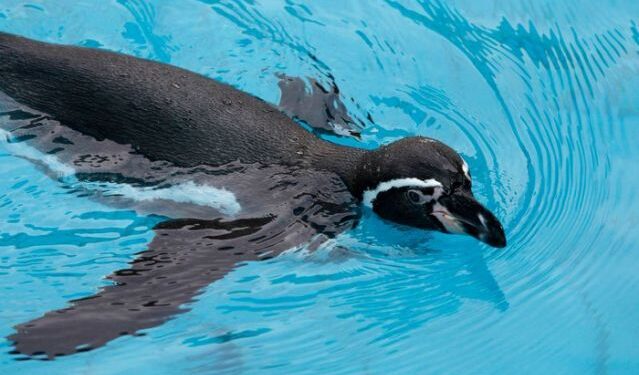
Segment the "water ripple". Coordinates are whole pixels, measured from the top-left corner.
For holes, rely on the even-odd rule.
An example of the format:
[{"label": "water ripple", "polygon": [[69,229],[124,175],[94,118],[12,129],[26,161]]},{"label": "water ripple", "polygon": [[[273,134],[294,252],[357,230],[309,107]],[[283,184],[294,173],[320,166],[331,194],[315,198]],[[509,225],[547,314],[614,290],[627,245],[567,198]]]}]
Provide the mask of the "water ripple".
[{"label": "water ripple", "polygon": [[[637,337],[637,231],[639,206],[636,200],[639,127],[639,35],[635,3],[528,1],[496,3],[390,0],[378,3],[281,1],[275,2],[198,0],[179,7],[168,1],[116,1],[104,19],[120,19],[121,25],[94,35],[79,35],[77,23],[91,31],[95,11],[80,3],[75,19],[64,14],[74,3],[57,8],[44,3],[48,16],[18,0],[8,0],[0,6],[0,28],[54,41],[89,41],[197,70],[277,103],[276,72],[336,81],[351,100],[344,101],[352,112],[371,113],[376,122],[363,130],[361,142],[346,139],[339,142],[370,147],[416,133],[440,138],[460,151],[470,164],[476,194],[504,220],[510,247],[496,252],[465,238],[411,231],[389,225],[366,211],[360,227],[328,244],[314,254],[293,253],[268,262],[246,265],[206,290],[190,312],[137,338],[124,338],[103,349],[49,364],[46,371],[100,368],[103,374],[166,368],[165,373],[467,373],[588,373],[637,373]],[[67,298],[94,288],[101,276],[124,264],[132,253],[144,248],[153,219],[102,207],[69,194],[37,171],[0,149],[1,186],[0,287],[7,296],[0,305],[3,329],[45,310],[60,307]],[[43,364],[17,364],[0,355],[0,364],[13,371],[44,371]]]}]

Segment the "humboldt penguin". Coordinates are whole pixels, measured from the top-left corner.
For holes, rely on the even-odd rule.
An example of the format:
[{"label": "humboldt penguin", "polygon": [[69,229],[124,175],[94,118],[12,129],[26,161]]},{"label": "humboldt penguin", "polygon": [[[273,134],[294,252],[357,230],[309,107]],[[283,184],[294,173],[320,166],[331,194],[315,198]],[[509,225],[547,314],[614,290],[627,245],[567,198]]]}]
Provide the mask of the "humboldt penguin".
[{"label": "humboldt penguin", "polygon": [[0,90],[5,96],[0,128],[5,146],[43,166],[63,183],[119,205],[133,206],[164,218],[154,227],[155,237],[128,267],[107,277],[114,282],[88,298],[72,301],[69,307],[49,313],[18,326],[11,337],[16,353],[49,358],[97,348],[119,337],[160,325],[181,311],[203,288],[247,261],[268,259],[294,247],[313,246],[354,226],[360,217],[360,206],[367,206],[383,219],[406,226],[449,233],[464,233],[497,248],[506,246],[505,232],[497,218],[473,197],[469,167],[459,154],[439,141],[424,137],[408,137],[372,150],[342,146],[325,140],[297,124],[291,117],[269,103],[226,84],[174,66],[103,50],[50,44],[0,32]]}]

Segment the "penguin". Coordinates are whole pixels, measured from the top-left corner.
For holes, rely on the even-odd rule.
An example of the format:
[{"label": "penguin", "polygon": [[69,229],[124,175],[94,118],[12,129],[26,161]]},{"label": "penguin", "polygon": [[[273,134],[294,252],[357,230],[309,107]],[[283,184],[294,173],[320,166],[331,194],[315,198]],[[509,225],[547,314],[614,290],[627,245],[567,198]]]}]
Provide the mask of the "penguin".
[{"label": "penguin", "polygon": [[154,238],[129,266],[107,277],[114,282],[92,296],[71,302],[69,307],[50,312],[18,326],[10,337],[15,354],[51,358],[98,348],[123,335],[134,335],[142,329],[152,328],[189,309],[183,306],[194,299],[205,287],[246,262],[268,259],[301,245],[311,248],[357,225],[363,206],[391,223],[427,230],[469,235],[493,247],[506,247],[505,233],[499,219],[473,197],[470,169],[462,157],[447,145],[428,137],[408,137],[372,150],[343,146],[325,140],[297,124],[292,118],[265,101],[223,83],[177,67],[104,50],[45,43],[0,32],[0,101],[5,103],[0,114],[0,138],[16,153],[43,165],[65,184],[95,192],[96,198],[127,207],[131,205],[164,218],[154,229]]}]

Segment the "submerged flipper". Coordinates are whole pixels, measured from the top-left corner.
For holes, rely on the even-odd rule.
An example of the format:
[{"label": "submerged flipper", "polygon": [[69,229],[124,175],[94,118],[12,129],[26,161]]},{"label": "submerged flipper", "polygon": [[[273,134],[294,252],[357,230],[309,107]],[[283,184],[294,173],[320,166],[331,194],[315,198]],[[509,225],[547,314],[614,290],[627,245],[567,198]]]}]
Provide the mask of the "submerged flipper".
[{"label": "submerged flipper", "polygon": [[[350,136],[359,137],[362,130],[365,126],[365,122],[357,117],[353,118],[348,112],[340,97],[340,92],[333,78],[329,77],[331,81],[329,88],[325,88],[320,82],[312,78],[308,78],[309,88],[303,78],[287,76],[279,73],[279,86],[281,93],[279,106],[289,117],[302,121],[315,130],[320,132],[331,133],[341,136]],[[370,113],[366,118],[371,121]]]},{"label": "submerged flipper", "polygon": [[[182,305],[191,301],[206,287],[246,261],[267,259],[305,242],[317,232],[310,226],[300,221],[288,222],[280,220],[274,215],[260,218],[225,221],[218,220],[208,221],[189,219],[170,220],[159,224],[154,229],[156,235],[148,246],[148,250],[141,252],[128,269],[118,271],[108,277],[115,285],[105,287],[93,296],[73,301],[71,307],[49,312],[39,318],[16,326],[17,332],[8,338],[14,342],[16,353],[52,358],[97,348],[123,335],[134,334],[140,330],[160,325],[176,314],[189,310]],[[286,230],[286,236],[281,235]]]}]

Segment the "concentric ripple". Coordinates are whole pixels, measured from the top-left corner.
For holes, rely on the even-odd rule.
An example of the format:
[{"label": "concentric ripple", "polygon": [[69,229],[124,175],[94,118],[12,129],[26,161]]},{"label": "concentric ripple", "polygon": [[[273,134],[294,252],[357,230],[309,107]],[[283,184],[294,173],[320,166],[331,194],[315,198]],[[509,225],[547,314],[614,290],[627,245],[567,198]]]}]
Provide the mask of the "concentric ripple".
[{"label": "concentric ripple", "polygon": [[[397,374],[434,373],[639,373],[639,285],[638,176],[639,150],[639,4],[635,1],[393,1],[385,2],[204,0],[111,1],[95,5],[66,1],[4,0],[0,6],[0,29],[47,41],[102,47],[170,63],[217,78],[277,104],[278,74],[336,82],[351,113],[372,119],[359,140],[331,137],[335,142],[370,148],[413,133],[438,138],[460,151],[470,166],[476,195],[503,220],[510,245],[504,250],[492,250],[467,238],[419,232],[389,225],[367,210],[359,226],[311,254],[303,251],[244,267],[209,287],[189,312],[139,337],[122,338],[99,350],[46,363],[16,361],[7,354],[0,355],[1,372],[188,373],[242,374],[265,373]],[[111,208],[72,195],[37,168],[0,147],[0,221],[0,291],[0,320],[3,337],[11,332],[11,326],[63,305],[65,300],[90,294],[104,282],[100,279],[144,248],[155,219]]]}]

